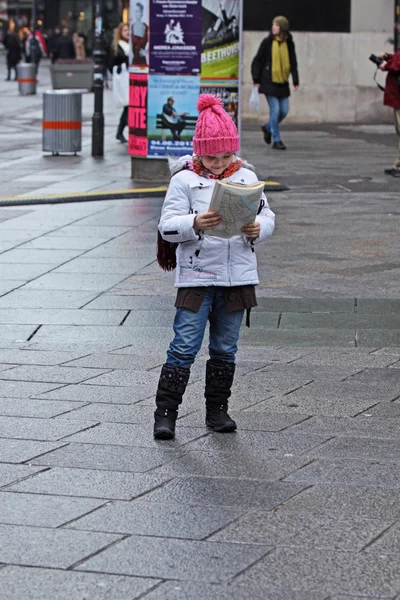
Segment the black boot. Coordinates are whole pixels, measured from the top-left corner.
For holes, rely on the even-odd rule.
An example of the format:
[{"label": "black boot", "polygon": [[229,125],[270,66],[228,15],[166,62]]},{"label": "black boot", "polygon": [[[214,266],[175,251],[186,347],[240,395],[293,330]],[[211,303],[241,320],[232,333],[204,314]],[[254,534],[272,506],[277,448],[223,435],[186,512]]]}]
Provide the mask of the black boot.
[{"label": "black boot", "polygon": [[206,365],[206,385],[205,389],[206,407],[206,425],[217,432],[224,433],[232,432],[236,430],[237,426],[234,420],[229,417],[228,410],[228,400],[231,394],[231,388],[233,381],[235,369],[235,364],[230,362],[216,361],[209,359]]},{"label": "black boot", "polygon": [[162,368],[157,391],[156,400],[157,408],[155,412],[154,437],[158,439],[168,440],[174,438],[175,434],[175,425],[178,414],[178,407],[181,403],[189,379],[190,373],[190,369],[183,369],[164,364]]},{"label": "black boot", "polygon": [[272,146],[273,149],[278,150],[286,150],[286,146],[282,143],[284,142],[278,141],[280,142],[274,142]]}]

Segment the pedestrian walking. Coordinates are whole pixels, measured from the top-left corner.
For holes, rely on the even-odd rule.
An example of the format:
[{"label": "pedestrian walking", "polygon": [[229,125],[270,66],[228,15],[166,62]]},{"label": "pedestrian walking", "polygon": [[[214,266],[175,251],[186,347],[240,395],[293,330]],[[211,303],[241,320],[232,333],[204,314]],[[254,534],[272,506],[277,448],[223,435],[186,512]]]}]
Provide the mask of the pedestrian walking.
[{"label": "pedestrian walking", "polygon": [[[384,105],[394,109],[394,114],[395,126],[398,137],[398,154],[393,167],[385,170],[385,174],[391,175],[400,179],[400,49],[395,54],[385,53],[380,56],[384,59],[379,68],[388,73],[386,80],[384,99]],[[400,37],[400,16],[397,21],[396,26],[399,35]]]},{"label": "pedestrian walking", "polygon": [[[129,76],[127,71],[129,63],[129,26],[122,22],[114,31],[114,38],[111,50],[109,68],[114,77],[113,84],[115,86],[115,78],[119,76],[128,78],[128,84],[126,92],[126,106],[124,104],[117,130],[116,139],[123,143],[128,142],[124,135],[124,130],[128,123],[128,106],[129,100],[128,96],[129,90]],[[122,72],[122,65],[126,65],[126,71]],[[114,66],[116,68],[113,72]]]},{"label": "pedestrian walking", "polygon": [[6,49],[7,71],[7,76],[6,81],[11,81],[11,71],[14,70],[14,80],[18,80],[17,73],[17,65],[21,60],[22,56],[20,40],[16,32],[9,31],[5,37],[3,42]]},{"label": "pedestrian walking", "polygon": [[72,40],[74,45],[75,55],[76,59],[82,60],[86,58],[86,54],[85,41],[84,37],[79,33],[75,31],[72,35]]},{"label": "pedestrian walking", "polygon": [[[194,155],[179,158],[172,168],[172,176],[163,206],[159,227],[158,262],[167,271],[177,265],[175,285],[178,289],[175,305],[177,309],[173,326],[175,336],[168,349],[166,362],[162,368],[156,396],[154,437],[160,439],[174,438],[177,415],[189,378],[190,368],[201,346],[207,322],[210,321],[209,359],[206,366],[205,396],[206,400],[206,424],[217,432],[226,433],[236,430],[236,424],[228,413],[228,402],[234,377],[237,343],[244,312],[256,306],[255,286],[259,283],[254,245],[273,234],[275,218],[263,194],[257,219],[242,229],[242,234],[228,239],[204,235],[205,230],[212,229],[220,223],[221,219],[217,212],[208,210],[216,180],[224,179],[242,184],[254,184],[257,178],[251,167],[236,156],[240,146],[238,131],[230,116],[224,110],[222,100],[210,94],[201,94],[197,106],[199,113],[193,140]],[[176,258],[170,253],[176,248]]]},{"label": "pedestrian walking", "polygon": [[57,37],[54,43],[54,48],[52,58],[53,63],[59,59],[68,59],[70,60],[75,58],[75,48],[74,43],[71,36],[68,27],[63,27],[61,35]]},{"label": "pedestrian walking", "polygon": [[26,61],[34,63],[36,67],[36,76],[37,76],[41,59],[47,55],[47,51],[46,42],[43,36],[40,31],[34,30],[36,31],[29,31],[25,41],[25,45]]},{"label": "pedestrian walking", "polygon": [[265,95],[269,106],[270,114],[269,122],[262,126],[265,142],[270,145],[273,141],[272,148],[276,150],[285,150],[286,148],[280,136],[280,124],[285,118],[289,111],[289,101],[290,93],[289,78],[291,74],[295,91],[299,86],[299,78],[296,53],[293,38],[289,30],[289,20],[283,16],[278,16],[273,20],[271,34],[263,40],[255,57],[252,62],[251,70],[254,86],[258,88],[260,93]]}]

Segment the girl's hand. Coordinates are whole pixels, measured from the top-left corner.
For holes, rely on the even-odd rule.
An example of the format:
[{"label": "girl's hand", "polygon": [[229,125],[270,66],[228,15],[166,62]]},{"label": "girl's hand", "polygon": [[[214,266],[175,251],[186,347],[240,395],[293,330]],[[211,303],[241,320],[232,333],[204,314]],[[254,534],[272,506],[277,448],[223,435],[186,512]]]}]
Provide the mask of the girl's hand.
[{"label": "girl's hand", "polygon": [[260,223],[256,221],[252,223],[248,224],[243,227],[241,231],[248,237],[252,239],[255,239],[259,237],[260,233]]},{"label": "girl's hand", "polygon": [[193,227],[197,230],[205,230],[214,228],[221,222],[222,218],[217,211],[210,211],[201,213],[195,217]]}]

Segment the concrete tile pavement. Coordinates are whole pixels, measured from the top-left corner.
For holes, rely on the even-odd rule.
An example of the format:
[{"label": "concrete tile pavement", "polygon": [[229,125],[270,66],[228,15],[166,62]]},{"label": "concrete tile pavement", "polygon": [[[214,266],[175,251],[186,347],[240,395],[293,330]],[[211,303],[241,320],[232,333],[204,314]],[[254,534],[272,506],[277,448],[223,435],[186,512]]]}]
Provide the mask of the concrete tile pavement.
[{"label": "concrete tile pavement", "polygon": [[[354,127],[286,128],[287,154],[275,155],[264,145],[261,134],[250,123],[243,131],[243,152],[258,168],[259,175],[283,179],[292,187],[288,193],[274,195],[270,202],[277,214],[277,232],[258,252],[261,281],[251,331],[243,330],[232,407],[240,430],[229,438],[210,433],[204,426],[203,385],[206,344],[196,364],[179,419],[176,442],[154,442],[151,435],[154,390],[171,332],[174,296],[173,274],[164,274],[155,266],[155,231],[162,198],[0,209],[0,593],[2,600],[25,600],[27,589],[34,600],[123,600],[139,598],[178,600],[343,600],[353,598],[395,600],[400,592],[400,577],[396,550],[399,544],[400,322],[398,240],[398,182],[381,175],[394,153],[394,136]],[[43,158],[40,147],[41,97],[19,98],[11,82],[0,99],[0,156],[2,195],[115,187],[128,185],[129,159],[112,137],[118,117],[106,93],[106,158],[100,162],[90,159],[91,95],[84,98],[84,150],[81,157]],[[40,89],[46,89],[47,67],[42,64]]]}]

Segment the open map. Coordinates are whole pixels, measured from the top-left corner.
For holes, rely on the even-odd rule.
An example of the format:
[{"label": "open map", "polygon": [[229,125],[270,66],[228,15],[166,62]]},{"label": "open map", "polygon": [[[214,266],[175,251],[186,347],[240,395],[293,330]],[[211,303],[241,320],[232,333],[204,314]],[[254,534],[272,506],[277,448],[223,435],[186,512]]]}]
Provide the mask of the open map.
[{"label": "open map", "polygon": [[205,231],[205,235],[227,238],[237,235],[242,235],[241,229],[245,225],[254,221],[257,215],[264,186],[264,182],[258,182],[252,185],[240,185],[217,180],[216,183],[210,205],[209,210],[217,210],[222,217],[222,221],[216,228]]}]

